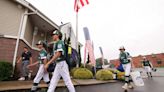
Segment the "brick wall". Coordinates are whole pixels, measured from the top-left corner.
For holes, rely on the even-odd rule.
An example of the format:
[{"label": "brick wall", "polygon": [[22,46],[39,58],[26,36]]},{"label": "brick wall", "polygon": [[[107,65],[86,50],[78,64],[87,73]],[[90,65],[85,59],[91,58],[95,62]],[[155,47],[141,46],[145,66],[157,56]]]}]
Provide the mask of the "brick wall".
[{"label": "brick wall", "polygon": [[[150,60],[154,67],[160,67],[164,66],[164,53],[159,53],[159,54],[145,55],[145,57],[149,60]],[[135,66],[136,67],[141,67],[142,62],[141,64],[142,60],[143,57],[140,55],[141,56],[133,57],[132,59]],[[119,64],[119,60],[117,59],[113,59],[115,60],[110,60],[111,64],[114,64],[116,68]],[[161,64],[158,64],[159,59],[161,62]]]},{"label": "brick wall", "polygon": [[[12,39],[8,38],[0,37],[0,60],[4,60],[11,63],[11,64],[13,63],[14,51],[15,51],[16,39]],[[33,61],[34,63],[37,59],[38,53],[38,51],[31,49],[24,41],[20,40],[18,49],[17,58],[17,59],[22,56],[21,55],[22,52],[24,47],[28,47],[29,50],[32,54]],[[21,63],[17,64],[16,65],[16,72],[15,70],[16,76],[20,76],[21,74]],[[34,67],[32,68],[33,72],[32,74],[35,75],[37,71],[38,67]]]},{"label": "brick wall", "polygon": [[12,63],[13,58],[14,56],[14,52],[16,41],[17,40],[11,39],[7,39],[2,37],[1,39],[0,37],[0,60],[4,60]]}]

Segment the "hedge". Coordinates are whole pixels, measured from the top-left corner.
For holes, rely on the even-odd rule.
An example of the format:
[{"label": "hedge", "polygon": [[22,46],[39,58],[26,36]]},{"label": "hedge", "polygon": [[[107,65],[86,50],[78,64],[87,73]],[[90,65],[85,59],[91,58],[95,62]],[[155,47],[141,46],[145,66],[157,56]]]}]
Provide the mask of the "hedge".
[{"label": "hedge", "polygon": [[93,73],[89,70],[86,68],[77,68],[73,70],[72,69],[73,77],[73,78],[80,79],[89,79],[93,78]]},{"label": "hedge", "polygon": [[12,73],[12,70],[13,68],[11,63],[4,61],[0,61],[0,81],[7,80],[11,77]]},{"label": "hedge", "polygon": [[125,72],[120,72],[118,73],[117,74],[117,79],[120,80],[124,81],[125,79]]},{"label": "hedge", "polygon": [[113,80],[113,74],[110,70],[106,69],[101,69],[103,70],[99,70],[96,74],[96,79],[99,80]]}]

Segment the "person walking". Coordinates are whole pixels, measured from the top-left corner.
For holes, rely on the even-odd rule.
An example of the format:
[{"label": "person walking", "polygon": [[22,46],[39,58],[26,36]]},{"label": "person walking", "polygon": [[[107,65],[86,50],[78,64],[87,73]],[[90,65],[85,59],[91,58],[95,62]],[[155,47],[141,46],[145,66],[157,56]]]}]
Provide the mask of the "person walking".
[{"label": "person walking", "polygon": [[24,52],[23,50],[21,57],[18,59],[17,63],[20,63],[22,60],[22,68],[21,66],[22,70],[21,68],[22,72],[21,70],[22,75],[21,76],[18,80],[23,81],[28,79],[29,70],[28,70],[27,66],[32,63],[32,55],[30,51],[29,52],[27,47],[24,47]]},{"label": "person walking", "polygon": [[125,84],[121,87],[126,90],[129,88],[134,88],[131,77],[130,76],[130,72],[132,71],[132,67],[134,67],[131,57],[129,53],[124,50],[126,49],[122,46],[118,49],[120,50],[119,59],[119,60],[122,65],[125,72]]},{"label": "person walking", "polygon": [[40,50],[38,57],[38,61],[34,63],[27,66],[29,68],[38,64],[39,64],[39,68],[37,74],[34,79],[33,81],[33,85],[31,89],[31,92],[36,92],[38,85],[41,79],[43,78],[45,83],[47,83],[48,87],[50,82],[49,75],[49,74],[46,70],[45,72],[44,65],[46,65],[47,61],[47,53],[45,49],[45,45],[43,41],[38,41],[37,45],[36,43],[38,49]]},{"label": "person walking", "polygon": [[152,77],[152,69],[153,67],[151,62],[145,57],[143,57],[142,66],[146,72],[148,77]]},{"label": "person walking", "polygon": [[54,32],[53,30],[52,36],[53,40],[57,43],[54,43],[53,49],[54,53],[53,57],[48,62],[45,66],[46,71],[48,67],[51,63],[56,62],[56,66],[54,70],[53,75],[50,82],[50,85],[47,92],[54,92],[58,82],[60,79],[62,77],[69,91],[70,92],[75,92],[75,89],[71,80],[69,72],[68,65],[66,62],[66,53],[64,43],[61,39],[62,39],[62,34],[59,30],[55,30]]}]

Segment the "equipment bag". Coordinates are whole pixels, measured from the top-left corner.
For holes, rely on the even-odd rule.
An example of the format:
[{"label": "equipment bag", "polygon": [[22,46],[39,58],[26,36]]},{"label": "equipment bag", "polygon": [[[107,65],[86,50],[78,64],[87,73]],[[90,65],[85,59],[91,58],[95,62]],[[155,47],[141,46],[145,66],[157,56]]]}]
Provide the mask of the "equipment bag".
[{"label": "equipment bag", "polygon": [[139,71],[134,71],[130,73],[131,77],[133,81],[136,86],[144,86],[144,82]]}]

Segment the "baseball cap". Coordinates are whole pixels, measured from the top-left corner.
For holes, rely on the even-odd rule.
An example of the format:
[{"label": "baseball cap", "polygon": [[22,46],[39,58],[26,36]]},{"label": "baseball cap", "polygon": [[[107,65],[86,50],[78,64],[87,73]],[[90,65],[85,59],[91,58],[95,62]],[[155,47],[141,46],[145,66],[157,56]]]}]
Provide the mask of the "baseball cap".
[{"label": "baseball cap", "polygon": [[43,41],[37,41],[39,42],[35,45],[43,45],[44,44]]},{"label": "baseball cap", "polygon": [[52,34],[53,35],[60,35],[60,32],[58,30],[54,30]]},{"label": "baseball cap", "polygon": [[54,30],[52,34],[52,37],[54,35],[58,35],[60,40],[62,39],[62,33],[60,31],[56,30]]},{"label": "baseball cap", "polygon": [[124,46],[122,46],[118,49],[121,50],[125,50]]},{"label": "baseball cap", "polygon": [[143,58],[144,59],[146,59],[145,55]]}]

